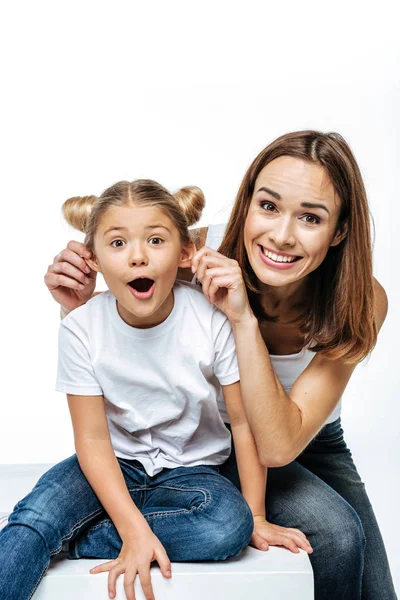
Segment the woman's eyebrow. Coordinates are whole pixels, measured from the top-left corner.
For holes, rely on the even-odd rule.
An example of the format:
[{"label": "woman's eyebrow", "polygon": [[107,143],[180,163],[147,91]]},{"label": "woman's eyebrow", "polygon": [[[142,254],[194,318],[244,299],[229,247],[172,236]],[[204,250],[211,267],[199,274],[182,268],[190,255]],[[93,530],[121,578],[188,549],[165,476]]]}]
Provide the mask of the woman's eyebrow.
[{"label": "woman's eyebrow", "polygon": [[262,187],[260,188],[259,188],[257,193],[261,191],[267,192],[269,194],[278,200],[281,200],[281,198],[280,194],[266,187]]},{"label": "woman's eyebrow", "polygon": [[304,202],[300,204],[302,207],[311,208],[320,208],[324,210],[329,214],[331,214],[330,213],[326,206],[321,204],[312,203],[306,202]]},{"label": "woman's eyebrow", "polygon": [[[324,210],[329,214],[331,214],[330,213],[326,206],[322,204],[306,202],[302,202],[300,206],[307,208],[320,208]],[[268,188],[263,186],[263,187],[259,188],[258,192],[263,191],[269,194],[275,198],[276,200],[280,200],[282,199],[280,194]]]}]

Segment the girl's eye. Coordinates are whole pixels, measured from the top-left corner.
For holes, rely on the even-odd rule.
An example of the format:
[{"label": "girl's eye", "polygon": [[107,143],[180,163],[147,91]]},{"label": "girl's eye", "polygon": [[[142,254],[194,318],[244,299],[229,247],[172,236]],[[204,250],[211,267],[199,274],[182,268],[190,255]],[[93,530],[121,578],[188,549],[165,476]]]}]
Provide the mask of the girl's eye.
[{"label": "girl's eye", "polygon": [[315,215],[309,214],[302,216],[302,218],[306,223],[311,224],[319,224],[321,221],[321,219]]},{"label": "girl's eye", "polygon": [[149,242],[151,245],[158,245],[162,243],[163,241],[162,239],[157,237],[154,237],[150,239]]},{"label": "girl's eye", "polygon": [[111,241],[111,246],[117,248],[122,247],[124,244],[123,240],[119,239],[118,239]]},{"label": "girl's eye", "polygon": [[268,201],[261,201],[260,203],[261,209],[262,207],[265,211],[272,212],[276,208],[274,204]]}]

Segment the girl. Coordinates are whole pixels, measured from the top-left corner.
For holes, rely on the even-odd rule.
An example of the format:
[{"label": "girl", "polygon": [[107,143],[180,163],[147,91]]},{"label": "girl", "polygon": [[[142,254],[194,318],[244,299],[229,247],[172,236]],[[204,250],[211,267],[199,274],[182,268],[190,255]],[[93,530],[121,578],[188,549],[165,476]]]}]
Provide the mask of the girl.
[{"label": "girl", "polygon": [[[269,471],[267,519],[282,526],[297,527],[306,533],[314,549],[310,557],[314,572],[316,600],[342,599],[391,600],[396,598],[383,541],[368,497],[343,437],[340,418],[340,399],[355,367],[372,349],[387,312],[387,300],[383,287],[372,277],[372,257],[367,198],[358,166],[348,145],[339,134],[302,131],[282,136],[266,147],[252,163],[241,184],[228,226],[211,227],[202,241],[215,249],[204,248],[193,258],[193,270],[207,297],[226,313],[232,324],[237,346],[242,388],[246,410],[262,462],[275,467]],[[68,308],[85,301],[93,292],[93,280],[83,284],[86,248],[76,242],[70,242],[49,268],[45,280],[56,299]],[[221,471],[239,486],[234,452]]]},{"label": "girl", "polygon": [[[115,559],[92,570],[92,574],[109,570],[108,585],[109,597],[114,598],[117,577],[125,571],[124,584],[127,600],[134,599],[134,580],[138,573],[146,598],[154,599],[150,578],[150,563],[156,559],[165,578],[171,576],[170,561],[221,560],[238,553],[251,541],[263,550],[274,540],[297,551],[297,546],[312,551],[302,532],[280,530],[265,523],[265,469],[260,465],[253,440],[242,409],[233,336],[227,318],[210,304],[195,285],[175,283],[178,267],[188,266],[195,250],[186,228],[199,218],[205,200],[198,188],[183,188],[174,196],[154,181],[142,180],[131,183],[120,182],[106,190],[99,198],[73,198],[63,205],[67,221],[86,232],[85,242],[93,256],[88,262],[93,272],[102,272],[109,289],[66,317],[60,327],[57,390],[66,392],[74,431],[76,454],[47,471],[29,495],[17,504],[0,536],[0,553],[3,575],[0,581],[0,597],[21,600],[31,598],[52,557],[68,544],[70,558],[95,557]],[[230,454],[230,436],[218,411],[217,399],[221,388],[235,438],[244,499],[229,481],[219,474],[219,467]]]}]

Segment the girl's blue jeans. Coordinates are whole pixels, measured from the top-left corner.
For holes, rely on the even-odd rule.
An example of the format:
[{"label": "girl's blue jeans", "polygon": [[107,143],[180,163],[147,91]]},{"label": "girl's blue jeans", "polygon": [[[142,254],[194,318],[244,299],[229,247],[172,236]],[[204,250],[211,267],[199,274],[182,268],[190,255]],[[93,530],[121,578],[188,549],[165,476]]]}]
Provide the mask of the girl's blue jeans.
[{"label": "girl's blue jeans", "polygon": [[[306,534],[314,550],[310,557],[314,575],[315,600],[393,600],[397,598],[394,588],[384,545],[370,501],[343,437],[340,418],[333,423],[326,425],[295,461],[286,466],[268,469],[266,500],[267,520],[285,527],[298,528]],[[234,451],[220,471],[240,488]]]},{"label": "girl's blue jeans", "polygon": [[[69,558],[90,557],[112,559],[119,555],[122,543],[117,531],[93,491],[80,468],[76,454],[55,466],[42,476],[30,494],[17,503],[7,525],[0,533],[0,598],[10,600],[27,600],[33,595],[49,565],[50,558],[60,552],[64,544],[69,542]],[[202,466],[167,469],[152,477],[147,475],[140,463],[118,459],[131,497],[146,519],[152,530],[164,546],[171,561],[221,560],[240,553],[249,543],[253,530],[253,519],[249,507],[233,484],[220,474],[218,467]]]}]

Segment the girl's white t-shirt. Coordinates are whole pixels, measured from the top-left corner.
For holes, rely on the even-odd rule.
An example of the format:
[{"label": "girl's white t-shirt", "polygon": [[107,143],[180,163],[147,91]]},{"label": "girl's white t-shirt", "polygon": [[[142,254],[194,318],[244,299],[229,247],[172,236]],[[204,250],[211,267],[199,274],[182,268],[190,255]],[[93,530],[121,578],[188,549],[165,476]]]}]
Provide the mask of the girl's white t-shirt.
[{"label": "girl's white t-shirt", "polygon": [[[286,393],[290,393],[292,386],[296,380],[309,364],[316,354],[307,348],[303,348],[299,353],[288,355],[274,355],[270,354],[270,358],[276,374],[280,381]],[[217,224],[209,226],[205,245],[212,249],[217,250],[221,244],[225,232],[226,224]],[[341,408],[342,400],[340,397],[339,401],[329,417],[324,423],[327,424],[334,422],[341,414]],[[227,416],[224,410],[223,402],[221,400],[220,407],[223,417],[227,422]]]},{"label": "girl's white t-shirt", "polygon": [[229,322],[223,313],[209,303],[198,286],[184,282],[177,282],[173,288],[174,302],[173,310],[164,322],[152,328],[140,329],[129,326],[119,315],[115,297],[108,291],[98,295],[66,316],[60,324],[58,370],[56,389],[61,392],[82,396],[103,395],[112,443],[116,457],[140,460],[150,477],[165,468],[201,465],[220,465],[228,459],[231,447],[231,438],[218,408],[223,402],[220,385],[229,385],[239,380],[239,375],[233,335]]}]

